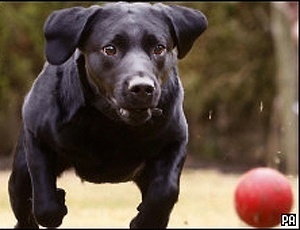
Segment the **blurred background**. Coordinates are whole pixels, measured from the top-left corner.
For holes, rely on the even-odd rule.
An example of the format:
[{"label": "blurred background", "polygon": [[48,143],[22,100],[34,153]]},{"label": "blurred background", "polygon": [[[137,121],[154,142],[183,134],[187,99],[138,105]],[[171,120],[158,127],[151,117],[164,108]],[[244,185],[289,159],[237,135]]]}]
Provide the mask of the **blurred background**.
[{"label": "blurred background", "polygon": [[[174,2],[177,4],[199,9],[207,16],[209,24],[206,32],[198,39],[190,53],[184,59],[179,61],[179,70],[185,89],[185,102],[184,107],[189,124],[190,140],[188,147],[188,165],[193,166],[212,164],[230,167],[237,166],[241,167],[268,166],[274,167],[286,173],[298,174],[298,61],[298,2],[271,3],[267,2],[219,2],[215,3],[201,2]],[[89,6],[98,2],[1,2],[0,7],[0,168],[9,168],[14,146],[18,137],[21,119],[20,113],[25,94],[41,70],[45,60],[44,49],[43,25],[46,18],[53,10],[77,5]]]},{"label": "blurred background", "polygon": [[[241,174],[252,167],[266,166],[275,168],[286,174],[292,186],[294,197],[293,213],[298,213],[298,28],[298,2],[172,2],[165,4],[178,4],[201,10],[208,17],[209,27],[196,42],[192,50],[184,59],[179,61],[179,70],[185,90],[185,99],[184,108],[189,124],[190,140],[188,146],[188,159],[182,176],[180,199],[173,212],[170,221],[170,227],[243,227],[247,226],[238,217],[234,208],[233,195]],[[14,147],[17,140],[21,122],[21,107],[25,96],[34,80],[42,69],[45,60],[43,26],[46,18],[53,10],[80,5],[87,7],[100,2],[51,2],[0,2],[0,192],[0,226],[13,227],[16,221],[10,208],[7,187]],[[119,185],[83,183],[70,171],[58,180],[58,185],[66,190],[69,213],[64,220],[62,227],[95,227],[104,226],[127,227],[129,222],[136,214],[135,208],[141,200],[139,190],[131,182]]]}]

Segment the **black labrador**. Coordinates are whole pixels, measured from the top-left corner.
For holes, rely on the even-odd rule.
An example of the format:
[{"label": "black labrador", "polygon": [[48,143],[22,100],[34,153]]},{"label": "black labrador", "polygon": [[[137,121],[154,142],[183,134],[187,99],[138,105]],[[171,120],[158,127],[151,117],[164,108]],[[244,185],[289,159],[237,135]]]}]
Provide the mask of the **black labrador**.
[{"label": "black labrador", "polygon": [[169,6],[160,3],[152,5],[147,3],[111,3],[104,6],[76,7],[55,11],[48,18],[44,27],[46,42],[46,64],[27,95],[22,108],[23,123],[14,159],[12,172],[9,182],[9,190],[11,206],[18,221],[16,227],[58,227],[67,213],[64,190],[56,187],[56,179],[65,169],[73,168],[78,176],[83,180],[95,183],[115,183],[133,180],[142,193],[142,201],[138,208],[138,214],[130,223],[130,228],[141,228],[146,227],[163,228],[167,226],[172,209],[178,198],[180,176],[186,155],[185,151],[188,137],[187,123],[183,110],[183,89],[177,71],[177,58],[183,58],[190,50],[194,42],[207,27],[206,17],[199,11],[181,6]]}]

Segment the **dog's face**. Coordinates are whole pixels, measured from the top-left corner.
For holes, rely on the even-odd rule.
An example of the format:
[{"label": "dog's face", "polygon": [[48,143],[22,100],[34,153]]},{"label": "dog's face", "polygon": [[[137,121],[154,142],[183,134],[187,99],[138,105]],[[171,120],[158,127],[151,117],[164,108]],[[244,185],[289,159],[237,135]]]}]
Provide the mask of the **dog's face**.
[{"label": "dog's face", "polygon": [[176,54],[173,53],[174,43],[170,33],[169,27],[165,25],[161,18],[156,17],[149,8],[143,4],[136,7],[121,6],[123,7],[110,7],[105,10],[106,17],[102,18],[102,14],[97,15],[85,41],[81,49],[85,56],[86,66],[90,81],[99,91],[103,95],[108,99],[119,115],[126,122],[132,124],[140,124],[150,119],[152,115],[152,111],[156,110],[161,94],[161,87],[168,76],[170,71],[176,64]]},{"label": "dog's face", "polygon": [[[169,75],[171,70],[176,67],[177,55],[173,50],[177,46],[179,59],[183,57],[189,50],[196,37],[206,29],[206,19],[200,12],[181,7],[171,7],[160,4],[152,5],[145,3],[130,4],[126,3],[117,4],[109,4],[104,7],[78,8],[68,11],[60,12],[49,18],[45,26],[45,31],[47,42],[46,52],[48,61],[53,64],[61,64],[73,53],[75,48],[79,48],[85,58],[85,66],[89,83],[93,88],[95,94],[101,95],[104,99],[120,118],[128,124],[135,125],[143,124],[154,115],[161,113],[161,109],[157,107],[160,100],[161,90]],[[78,28],[72,32],[53,28],[59,17],[63,20],[63,15],[72,19],[80,18]],[[63,46],[61,41],[55,41],[63,38],[54,39],[53,30],[60,32],[64,39],[74,37],[74,44],[69,44],[67,48],[61,47],[66,50],[61,55],[56,53],[56,58],[52,53],[53,44]]]}]

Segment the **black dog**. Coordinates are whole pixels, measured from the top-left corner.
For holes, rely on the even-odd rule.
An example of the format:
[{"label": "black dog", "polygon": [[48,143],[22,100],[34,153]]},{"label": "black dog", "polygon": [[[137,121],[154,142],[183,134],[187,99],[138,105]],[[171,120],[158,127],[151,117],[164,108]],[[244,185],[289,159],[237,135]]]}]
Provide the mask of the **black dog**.
[{"label": "black dog", "polygon": [[53,12],[46,21],[44,29],[46,41],[46,54],[47,62],[25,99],[22,110],[23,124],[14,160],[12,173],[9,182],[10,203],[18,222],[16,227],[58,227],[67,213],[64,190],[57,188],[56,179],[64,170],[73,167],[80,178],[95,183],[135,181],[141,192],[142,201],[138,208],[138,215],[129,223],[132,228],[150,227],[163,228],[167,226],[170,214],[179,194],[179,180],[184,162],[188,131],[182,105],[183,101],[183,90],[177,71],[177,57],[182,58],[187,54],[196,38],[207,28],[206,17],[199,11],[183,7],[160,4],[151,5],[146,3],[111,3],[103,7],[95,6],[88,8],[76,7]]}]

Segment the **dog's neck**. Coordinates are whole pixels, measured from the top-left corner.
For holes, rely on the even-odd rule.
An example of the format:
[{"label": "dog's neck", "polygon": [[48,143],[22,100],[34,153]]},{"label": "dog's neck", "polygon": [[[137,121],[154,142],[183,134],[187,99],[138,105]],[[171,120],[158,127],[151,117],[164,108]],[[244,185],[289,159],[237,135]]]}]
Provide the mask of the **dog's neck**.
[{"label": "dog's neck", "polygon": [[79,77],[81,83],[84,96],[85,100],[85,105],[87,106],[91,106],[98,110],[100,112],[107,116],[116,120],[118,120],[118,116],[115,109],[105,96],[94,86],[93,85],[89,80],[89,77],[85,67],[85,59],[83,54],[78,50],[77,50],[75,54]]}]

